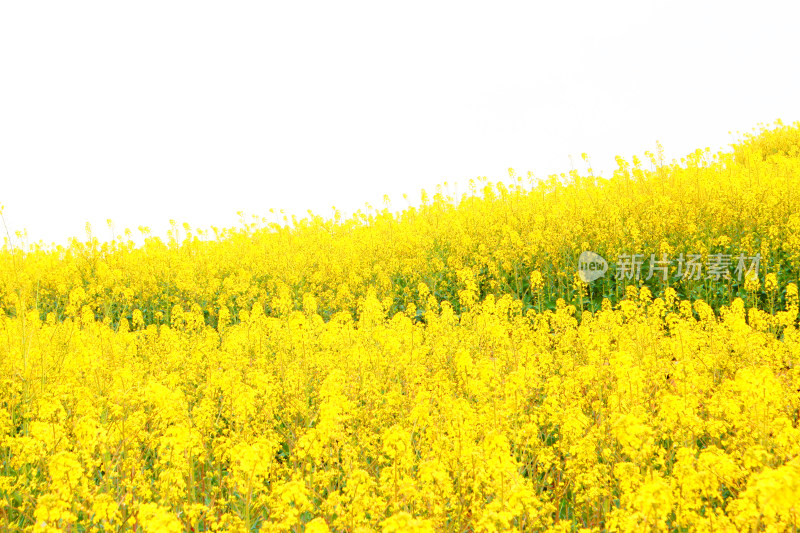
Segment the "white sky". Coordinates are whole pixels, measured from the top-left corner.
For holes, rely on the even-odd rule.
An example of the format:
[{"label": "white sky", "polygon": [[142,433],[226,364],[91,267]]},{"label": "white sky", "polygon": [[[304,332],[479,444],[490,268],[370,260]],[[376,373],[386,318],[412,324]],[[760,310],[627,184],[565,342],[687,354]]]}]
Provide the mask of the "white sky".
[{"label": "white sky", "polygon": [[395,208],[406,206],[402,193],[418,204],[419,189],[457,181],[462,194],[471,178],[507,179],[507,168],[541,177],[570,170],[569,155],[582,171],[581,151],[589,153],[596,173],[611,175],[617,153],[629,160],[662,142],[670,160],[702,147],[722,148],[733,140],[728,131],[748,131],[761,122],[800,120],[799,2],[604,1],[580,2],[316,2],[40,1],[0,2],[0,198],[11,231],[27,229],[30,241],[65,243],[68,236],[83,236],[87,220],[101,240],[112,238],[105,219],[112,218],[118,230],[146,225],[162,236],[171,218],[198,227],[237,225],[237,210],[266,217],[270,208],[330,215],[332,205],[349,214],[368,202],[381,209],[387,193]]}]

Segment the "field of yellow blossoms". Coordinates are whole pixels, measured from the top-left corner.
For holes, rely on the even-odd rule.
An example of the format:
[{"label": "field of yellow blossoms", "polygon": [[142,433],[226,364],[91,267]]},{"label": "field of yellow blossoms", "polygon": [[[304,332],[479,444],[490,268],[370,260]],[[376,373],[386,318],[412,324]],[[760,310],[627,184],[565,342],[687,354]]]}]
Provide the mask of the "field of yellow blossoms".
[{"label": "field of yellow blossoms", "polygon": [[[798,276],[800,272],[800,124],[775,123],[747,135],[722,154],[699,150],[679,161],[665,162],[660,149],[625,162],[609,177],[595,177],[591,168],[541,180],[512,176],[511,186],[476,180],[469,194],[454,199],[441,188],[402,212],[368,207],[351,217],[244,218],[239,228],[200,230],[175,224],[166,241],[139,227],[146,244],[136,247],[131,231],[103,243],[91,234],[66,246],[26,244],[9,232],[0,260],[0,530],[40,532],[127,531],[337,532],[632,531],[797,531],[800,520],[800,335],[798,331]],[[589,282],[580,273],[579,257],[587,250],[608,261],[608,273]],[[625,268],[625,260],[642,256],[641,272]]]}]

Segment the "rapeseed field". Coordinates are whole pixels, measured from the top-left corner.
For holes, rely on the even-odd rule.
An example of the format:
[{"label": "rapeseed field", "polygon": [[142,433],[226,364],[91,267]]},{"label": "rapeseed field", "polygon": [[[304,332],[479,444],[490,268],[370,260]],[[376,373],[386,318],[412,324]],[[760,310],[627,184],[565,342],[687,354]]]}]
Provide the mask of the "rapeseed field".
[{"label": "rapeseed field", "polygon": [[91,233],[64,246],[23,243],[8,234],[0,258],[0,530],[33,532],[136,531],[326,532],[657,531],[796,531],[800,522],[800,336],[797,329],[800,264],[800,124],[774,123],[744,136],[726,152],[698,150],[680,161],[665,162],[661,150],[619,164],[610,178],[577,171],[540,180],[510,172],[511,184],[474,180],[469,194],[454,199],[443,186],[402,212],[366,207],[352,216],[243,218],[240,228],[199,230],[175,223],[166,241],[139,227],[145,244],[136,246],[131,231],[104,243]]}]

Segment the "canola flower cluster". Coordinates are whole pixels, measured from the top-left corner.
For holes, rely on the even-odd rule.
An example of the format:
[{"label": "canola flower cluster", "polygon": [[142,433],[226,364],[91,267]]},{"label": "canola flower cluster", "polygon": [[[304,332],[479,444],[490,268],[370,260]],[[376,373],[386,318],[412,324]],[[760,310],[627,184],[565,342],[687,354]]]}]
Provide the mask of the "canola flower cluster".
[{"label": "canola flower cluster", "polygon": [[[421,206],[398,212],[369,208],[345,220],[337,211],[329,220],[315,214],[303,219],[243,218],[240,229],[193,230],[188,224],[174,224],[167,241],[149,235],[149,228],[141,227],[145,245],[136,247],[130,229],[110,240],[102,243],[87,226],[87,240],[73,239],[68,246],[39,243],[0,250],[0,309],[10,315],[35,306],[43,320],[52,312],[58,322],[88,307],[97,320],[109,319],[115,326],[139,312],[146,324],[169,324],[174,306],[187,310],[199,305],[207,324],[216,326],[221,314],[229,313],[238,323],[240,313],[258,303],[269,317],[301,308],[304,293],[315,295],[320,315],[327,321],[338,311],[349,311],[356,319],[358,302],[373,288],[391,315],[415,305],[421,316],[427,309],[427,292],[419,292],[422,285],[439,301],[449,301],[458,315],[470,303],[461,296],[512,295],[528,308],[553,311],[559,297],[581,309],[598,310],[604,297],[618,303],[630,281],[607,276],[585,287],[577,277],[579,253],[589,249],[612,261],[627,254],[699,255],[702,264],[713,254],[760,256],[759,290],[748,291],[744,280],[664,280],[656,275],[645,284],[658,297],[671,285],[685,300],[703,299],[716,309],[740,297],[750,305],[785,306],[784,285],[800,277],[800,125],[778,125],[757,135],[749,134],[729,152],[696,151],[680,161],[666,164],[661,153],[647,153],[647,165],[634,156],[632,165],[618,157],[619,168],[608,178],[574,172],[538,180],[529,174],[529,185],[510,168],[513,184],[471,181],[471,193],[456,199],[439,187],[431,199],[423,190]],[[776,274],[781,293],[762,290],[766,273]]]},{"label": "canola flower cluster", "polygon": [[[239,230],[171,236],[169,243],[150,237],[141,248],[127,240],[72,242],[68,248],[5,244],[0,270],[0,530],[29,532],[92,531],[386,531],[793,531],[800,520],[800,341],[798,330],[798,277],[800,240],[800,125],[776,125],[713,157],[702,152],[665,166],[654,155],[651,170],[625,164],[609,180],[574,174],[566,185],[557,179],[531,189],[494,186],[454,203],[439,194],[420,208],[328,220],[313,216],[286,226],[246,224]],[[762,255],[762,274],[742,282],[617,285],[612,278],[586,285],[576,274],[577,255],[588,241],[608,257],[637,247],[675,253],[685,246],[716,254],[732,248]]]}]

